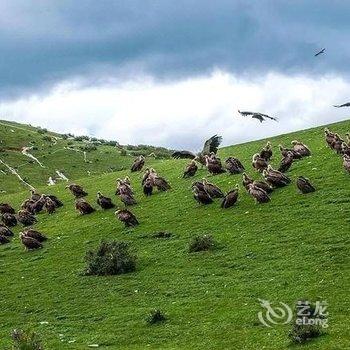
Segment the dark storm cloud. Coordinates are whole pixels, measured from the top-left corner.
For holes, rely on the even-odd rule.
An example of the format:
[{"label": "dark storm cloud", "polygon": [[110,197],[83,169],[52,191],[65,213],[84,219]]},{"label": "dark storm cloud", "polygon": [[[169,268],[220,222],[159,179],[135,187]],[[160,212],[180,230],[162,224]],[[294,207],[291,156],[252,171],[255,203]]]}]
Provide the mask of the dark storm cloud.
[{"label": "dark storm cloud", "polygon": [[[217,68],[225,69],[236,74],[247,75],[272,71],[278,71],[289,74],[302,73],[314,75],[329,73],[349,74],[350,48],[347,44],[350,33],[349,19],[350,3],[343,1],[256,1],[195,0],[169,1],[165,0],[91,1],[11,1],[1,2],[0,37],[1,56],[0,61],[0,90],[3,96],[27,92],[66,79],[78,79],[87,84],[96,84],[107,79],[121,77],[125,75],[150,74],[160,79],[175,79],[180,77],[203,74]],[[313,53],[323,47],[327,48],[326,55],[315,58]]]}]

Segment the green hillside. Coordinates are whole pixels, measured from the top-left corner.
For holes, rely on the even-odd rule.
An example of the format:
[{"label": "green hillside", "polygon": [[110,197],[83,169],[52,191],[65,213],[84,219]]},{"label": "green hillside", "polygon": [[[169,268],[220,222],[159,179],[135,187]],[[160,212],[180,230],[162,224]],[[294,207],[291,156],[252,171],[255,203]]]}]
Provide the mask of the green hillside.
[{"label": "green hillside", "polygon": [[[350,223],[350,176],[343,170],[341,158],[327,147],[323,135],[323,126],[312,129],[271,138],[274,152],[273,165],[278,164],[280,159],[278,144],[290,145],[291,140],[298,139],[307,144],[313,152],[312,156],[296,162],[288,173],[293,180],[290,186],[273,191],[270,203],[257,206],[241,185],[241,175],[223,175],[207,177],[226,191],[240,184],[240,197],[235,207],[225,210],[221,209],[218,201],[208,206],[200,206],[194,201],[190,188],[192,181],[208,176],[205,169],[199,170],[193,179],[182,179],[182,172],[187,160],[147,160],[148,164],[152,161],[156,171],[170,181],[173,190],[144,198],[140,182],[142,173],[131,173],[127,170],[107,173],[110,166],[129,168],[131,157],[122,157],[114,150],[100,148],[91,158],[99,158],[99,162],[72,167],[78,163],[78,154],[57,151],[57,157],[43,157],[43,161],[53,169],[60,166],[89,192],[88,201],[97,207],[95,200],[96,192],[100,190],[121,206],[121,202],[114,195],[116,178],[129,175],[139,204],[131,208],[141,223],[137,228],[127,229],[114,217],[114,210],[98,210],[90,215],[80,217],[74,209],[74,200],[62,182],[50,187],[38,186],[46,182],[48,174],[27,164],[20,169],[42,192],[56,194],[65,204],[54,215],[39,214],[37,228],[49,237],[42,250],[25,252],[16,234],[21,230],[18,226],[14,229],[16,236],[11,243],[0,247],[2,299],[0,337],[0,348],[11,347],[11,330],[29,325],[41,335],[47,349],[87,349],[89,345],[98,344],[100,349],[275,349],[300,348],[290,345],[288,335],[291,325],[276,325],[269,329],[258,322],[257,314],[261,309],[258,298],[293,305],[300,299],[328,301],[329,325],[326,334],[304,345],[304,349],[347,349],[350,343],[350,328],[348,324],[350,277],[349,241]],[[116,239],[128,242],[138,257],[136,272],[112,277],[95,277],[82,275],[85,252],[97,246],[101,239],[110,240]],[[265,145],[266,139],[221,149],[219,157],[236,156],[241,159],[249,174],[260,177],[251,167],[251,156]],[[217,242],[217,248],[210,252],[188,253],[188,244],[191,238],[200,234],[211,234]],[[8,202],[17,207],[29,195],[27,190],[19,192],[18,181],[9,183],[9,193],[1,195],[1,202]],[[300,175],[309,177],[318,190],[308,195],[300,195],[293,181]],[[167,321],[158,325],[148,325],[144,319],[152,308],[159,308],[167,314]],[[343,134],[350,130],[350,120],[328,126],[332,130]],[[153,234],[160,231],[172,232],[173,236],[167,239],[154,238]],[[6,160],[17,163],[22,155],[7,153]],[[60,148],[68,140],[60,140],[51,150]],[[32,137],[42,136],[35,131]]]}]

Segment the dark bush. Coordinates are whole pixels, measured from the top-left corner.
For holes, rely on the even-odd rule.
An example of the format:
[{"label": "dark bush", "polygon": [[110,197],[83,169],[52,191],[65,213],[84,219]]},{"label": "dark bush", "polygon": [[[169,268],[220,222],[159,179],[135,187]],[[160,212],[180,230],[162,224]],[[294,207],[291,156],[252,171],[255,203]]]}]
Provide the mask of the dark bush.
[{"label": "dark bush", "polygon": [[88,251],[85,258],[87,265],[85,273],[87,275],[115,275],[127,273],[135,271],[136,267],[136,256],[130,252],[128,244],[124,242],[120,242],[116,241],[108,242],[102,241],[97,249],[95,250]]},{"label": "dark bush", "polygon": [[203,235],[201,236],[197,236],[192,239],[189,245],[189,252],[195,252],[211,250],[215,247],[215,242],[212,236],[210,235]]},{"label": "dark bush", "polygon": [[12,333],[13,346],[13,350],[42,350],[44,349],[40,339],[37,333],[34,332],[29,330],[14,330]]},{"label": "dark bush", "polygon": [[158,309],[154,309],[153,311],[152,309],[146,319],[146,322],[149,324],[154,324],[158,323],[163,322],[166,320],[166,316],[165,315],[162,311]]}]

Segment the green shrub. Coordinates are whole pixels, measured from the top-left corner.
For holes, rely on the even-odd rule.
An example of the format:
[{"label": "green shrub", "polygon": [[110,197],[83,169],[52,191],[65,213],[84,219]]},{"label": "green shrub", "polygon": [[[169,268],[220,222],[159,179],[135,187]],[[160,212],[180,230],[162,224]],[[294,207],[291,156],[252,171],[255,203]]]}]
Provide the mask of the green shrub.
[{"label": "green shrub", "polygon": [[146,319],[146,322],[149,324],[154,324],[158,323],[163,322],[166,320],[166,316],[165,315],[161,310],[157,309],[152,309]]},{"label": "green shrub", "polygon": [[114,275],[123,274],[135,271],[136,267],[136,256],[130,252],[128,244],[124,242],[120,242],[116,241],[108,242],[102,241],[97,249],[95,250],[88,251],[85,258],[87,265],[85,272],[86,275]]},{"label": "green shrub", "polygon": [[197,236],[192,239],[189,245],[189,252],[195,252],[211,250],[215,247],[215,242],[212,236],[210,235],[203,235],[201,236]]},{"label": "green shrub", "polygon": [[13,345],[12,349],[15,350],[42,350],[44,349],[40,339],[37,333],[34,332],[29,330],[14,330],[12,333]]}]

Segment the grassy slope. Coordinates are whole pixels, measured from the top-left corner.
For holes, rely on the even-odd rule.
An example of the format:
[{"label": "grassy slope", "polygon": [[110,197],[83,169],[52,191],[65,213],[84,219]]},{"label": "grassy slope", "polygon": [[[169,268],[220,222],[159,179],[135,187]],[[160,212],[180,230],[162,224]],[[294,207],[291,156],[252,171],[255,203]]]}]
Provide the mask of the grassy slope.
[{"label": "grassy slope", "polygon": [[[31,324],[41,333],[50,349],[86,349],[88,344],[99,343],[101,348],[120,349],[143,349],[148,346],[155,349],[282,349],[288,346],[287,334],[290,327],[281,325],[268,329],[258,324],[257,312],[261,310],[257,299],[261,298],[276,302],[282,301],[292,305],[299,298],[328,301],[330,316],[329,334],[306,345],[304,349],[346,349],[350,341],[350,330],[348,326],[349,284],[349,175],[343,171],[340,158],[324,145],[322,127],[272,138],[276,153],[274,163],[278,163],[277,146],[279,142],[288,143],[295,138],[303,140],[313,151],[313,157],[295,163],[290,173],[293,180],[299,175],[309,176],[318,189],[316,193],[304,196],[298,193],[294,184],[273,193],[271,204],[257,206],[242,188],[241,176],[224,174],[210,179],[227,191],[238,182],[241,187],[239,202],[236,207],[223,211],[217,202],[211,206],[199,207],[194,201],[189,190],[192,180],[182,180],[180,176],[186,161],[178,160],[163,161],[156,166],[156,170],[171,181],[174,190],[168,193],[158,193],[150,198],[143,198],[140,186],[140,174],[132,174],[131,178],[140,204],[133,209],[142,224],[137,229],[125,230],[113,215],[113,211],[98,211],[89,216],[81,217],[74,212],[72,198],[61,185],[49,190],[64,200],[66,206],[52,216],[40,214],[38,228],[50,237],[43,250],[36,252],[24,252],[16,237],[10,245],[0,247],[2,307],[0,346],[9,345],[9,333],[13,328]],[[127,240],[136,251],[139,259],[137,273],[112,277],[85,277],[78,274],[84,267],[83,257],[87,249],[95,247],[101,238]],[[124,172],[79,180],[89,191],[89,201],[93,201],[97,189],[113,197],[115,177],[129,174]],[[219,249],[209,253],[187,254],[187,243],[193,235],[211,233],[219,243]],[[262,140],[219,150],[221,157],[236,155],[242,160],[251,174],[250,158],[266,141]],[[153,306],[165,310],[170,321],[157,326],[147,326],[143,319]],[[161,230],[172,231],[176,237],[166,240],[154,239],[148,235]],[[3,197],[17,206],[25,198],[26,192]],[[331,129],[344,133],[350,129],[350,121],[332,125]],[[199,179],[206,175],[206,170],[201,170],[195,178]],[[40,325],[40,321],[49,321],[44,325]]]}]

